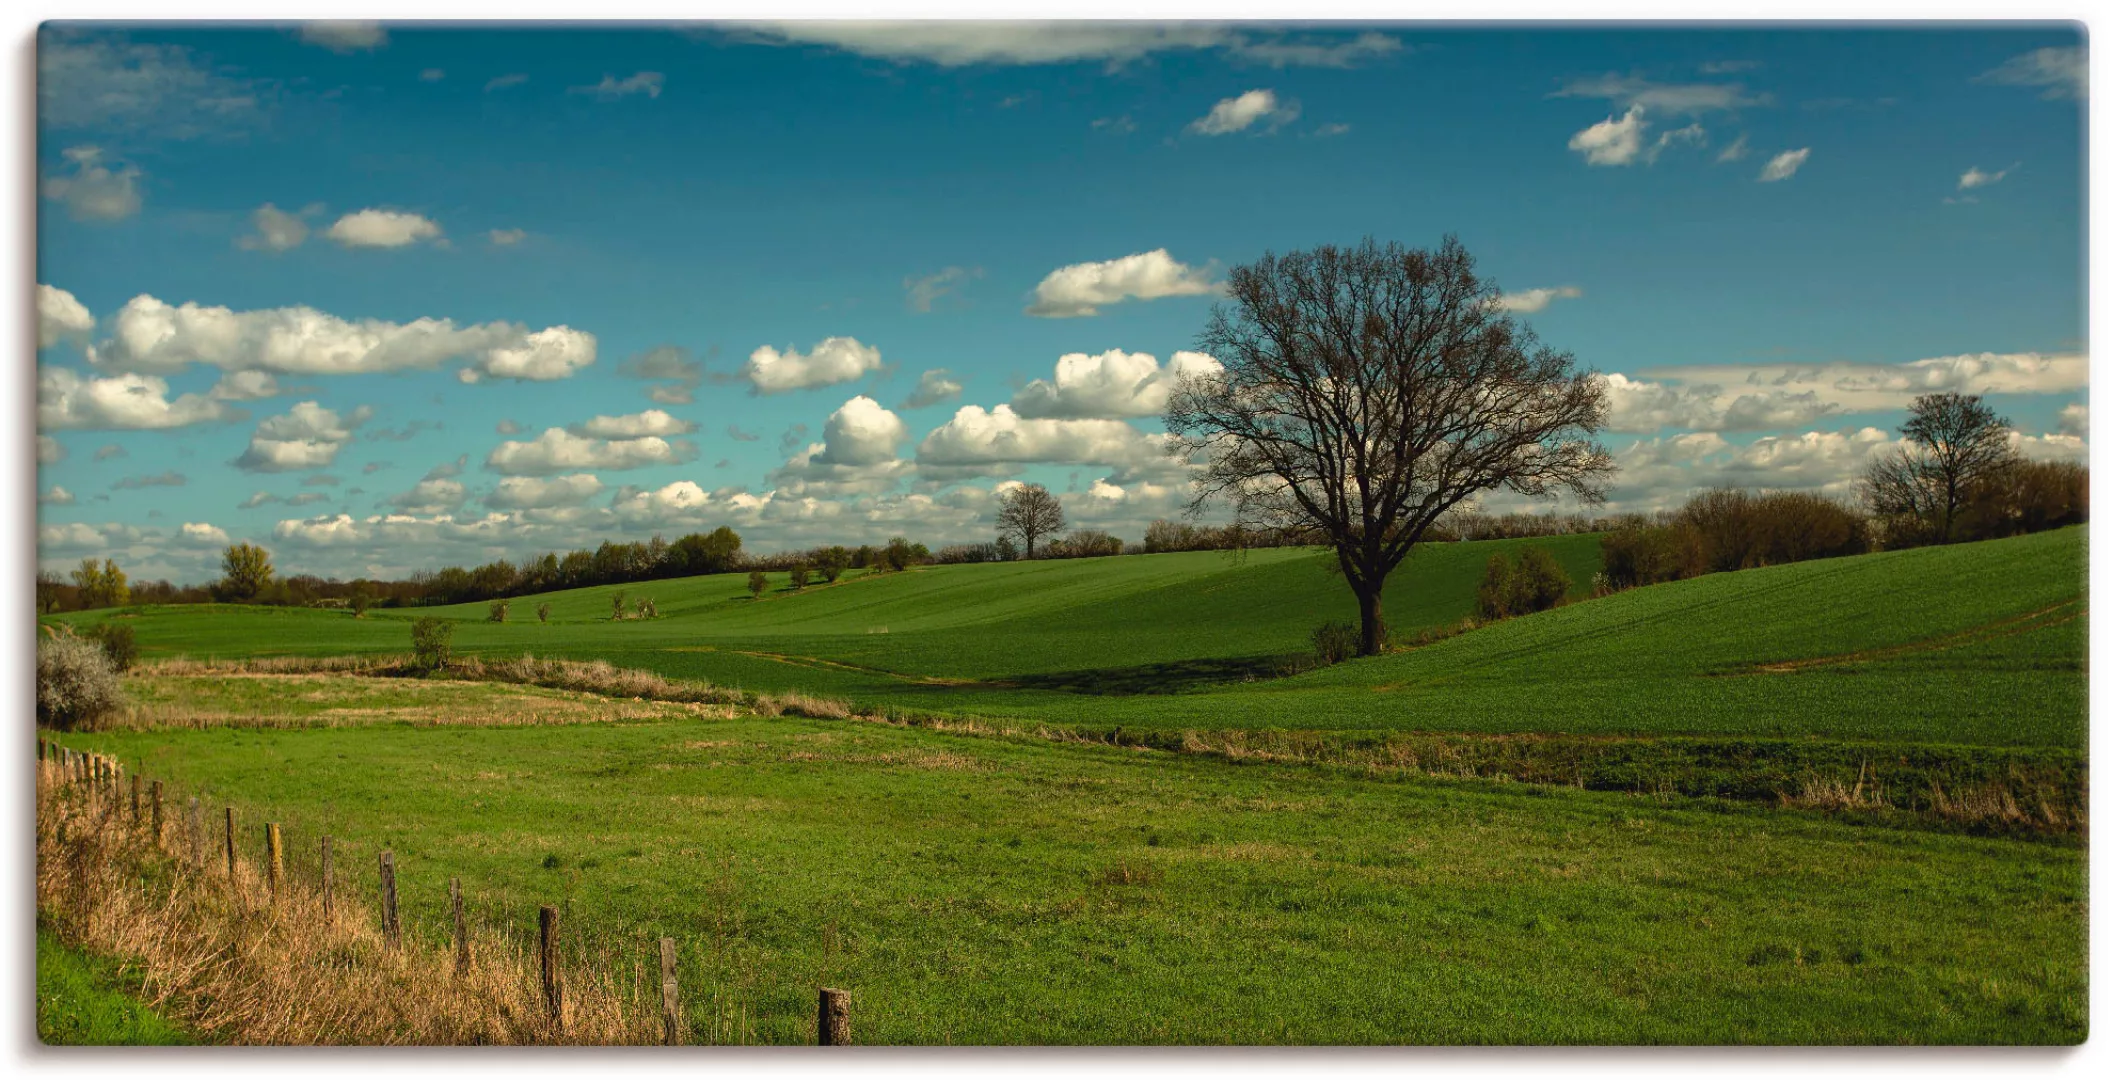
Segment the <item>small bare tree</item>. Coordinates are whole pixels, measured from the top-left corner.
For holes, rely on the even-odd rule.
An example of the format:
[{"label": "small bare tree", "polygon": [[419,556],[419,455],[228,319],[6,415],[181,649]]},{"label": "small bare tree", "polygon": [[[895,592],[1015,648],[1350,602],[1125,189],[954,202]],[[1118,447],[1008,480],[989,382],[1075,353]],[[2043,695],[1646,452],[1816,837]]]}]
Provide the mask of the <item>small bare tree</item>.
[{"label": "small bare tree", "polygon": [[1207,457],[1189,508],[1194,514],[1221,497],[1231,503],[1239,521],[1323,535],[1360,605],[1360,655],[1376,654],[1384,638],[1381,597],[1388,576],[1440,516],[1479,493],[1501,488],[1533,497],[1567,492],[1590,504],[1601,500],[1612,459],[1590,438],[1603,424],[1607,406],[1603,380],[1577,368],[1572,355],[1547,348],[1505,311],[1495,284],[1476,276],[1471,255],[1449,236],[1435,252],[1367,241],[1354,248],[1325,247],[1264,258],[1230,272],[1228,305],[1217,306],[1197,346],[1221,362],[1223,371],[1189,373],[1171,396],[1165,416],[1175,455]]},{"label": "small bare tree", "polygon": [[1866,468],[1861,487],[1873,513],[1946,544],[1957,537],[1959,518],[1984,485],[2020,460],[2010,443],[2010,423],[1983,402],[1980,396],[1950,392],[1918,396],[1911,405],[1909,419],[1899,428],[1909,443],[1879,456]]},{"label": "small bare tree", "polygon": [[1041,484],[1024,484],[1008,490],[1002,497],[996,524],[1001,537],[1018,537],[1025,547],[1025,558],[1033,559],[1038,538],[1055,534],[1065,527],[1060,501]]}]

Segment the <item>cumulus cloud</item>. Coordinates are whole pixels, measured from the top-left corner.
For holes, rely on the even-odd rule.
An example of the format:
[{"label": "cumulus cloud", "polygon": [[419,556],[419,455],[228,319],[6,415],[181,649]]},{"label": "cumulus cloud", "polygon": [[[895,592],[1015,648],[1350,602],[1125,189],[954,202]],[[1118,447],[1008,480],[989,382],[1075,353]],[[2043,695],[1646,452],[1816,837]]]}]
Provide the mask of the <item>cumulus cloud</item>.
[{"label": "cumulus cloud", "polygon": [[346,21],[311,21],[303,23],[298,30],[298,36],[303,42],[322,47],[341,54],[359,51],[369,51],[379,48],[387,42],[386,30],[377,22],[344,20]]},{"label": "cumulus cloud", "polygon": [[176,540],[187,546],[202,548],[223,548],[230,543],[230,538],[224,529],[209,523],[186,522],[182,524]]},{"label": "cumulus cloud", "polygon": [[1131,299],[1148,300],[1175,296],[1216,295],[1224,286],[1211,280],[1211,267],[1194,268],[1174,260],[1165,247],[1110,260],[1067,265],[1051,272],[1036,286],[1034,302],[1025,311],[1039,317],[1062,318],[1098,315],[1098,307]]},{"label": "cumulus cloud", "polygon": [[46,178],[42,186],[44,197],[63,203],[74,220],[109,222],[122,220],[138,213],[142,204],[137,182],[143,174],[134,166],[120,164],[115,167],[104,163],[102,150],[93,146],[75,146],[61,151],[69,170]]},{"label": "cumulus cloud", "polygon": [[1625,166],[1634,163],[1642,153],[1644,131],[1648,126],[1641,107],[1631,107],[1618,119],[1612,116],[1574,134],[1568,142],[1568,149],[1583,155],[1589,166]]},{"label": "cumulus cloud", "polygon": [[388,505],[408,513],[445,513],[458,509],[467,499],[466,485],[454,479],[429,477],[420,481],[407,491],[398,494],[387,500]]},{"label": "cumulus cloud", "polygon": [[905,278],[903,283],[907,307],[914,312],[929,313],[938,301],[957,292],[969,281],[981,277],[984,271],[979,267],[967,268],[956,266],[949,266],[933,274],[921,277]]},{"label": "cumulus cloud", "polygon": [[38,434],[36,438],[36,459],[39,466],[59,463],[65,456],[65,449],[58,441],[46,435]]},{"label": "cumulus cloud", "polygon": [[1697,115],[1721,111],[1732,111],[1769,102],[1768,95],[1749,95],[1741,83],[1663,83],[1632,75],[1610,74],[1572,81],[1549,96],[1600,99],[1616,102],[1631,114],[1646,110],[1651,112]]},{"label": "cumulus cloud", "polygon": [[1218,101],[1207,114],[1188,124],[1188,131],[1197,135],[1213,136],[1237,133],[1260,124],[1264,133],[1270,133],[1295,120],[1301,111],[1297,101],[1280,101],[1272,89],[1258,88]]},{"label": "cumulus cloud", "polygon": [[1604,376],[1610,403],[1609,431],[1642,432],[1675,429],[1722,431],[1764,430],[1808,423],[1828,416],[1903,410],[1920,394],[1948,392],[1975,394],[2068,394],[2086,387],[2089,359],[2081,354],[1981,353],[1930,358],[1899,364],[1726,364],[1663,368],[1636,377],[1614,374]]},{"label": "cumulus cloud", "polygon": [[1749,154],[1749,140],[1747,135],[1742,133],[1735,140],[1716,156],[1716,162],[1720,164],[1733,162],[1744,159]]},{"label": "cumulus cloud", "polygon": [[1275,68],[1296,67],[1347,68],[1401,52],[1400,40],[1379,32],[1266,36],[1221,25],[1196,22],[1098,21],[925,21],[879,22],[817,20],[729,25],[725,31],[750,40],[783,45],[822,45],[897,63],[923,62],[949,68],[973,65],[1035,65],[1098,62],[1115,66],[1161,52],[1216,51],[1236,60]]},{"label": "cumulus cloud", "polygon": [[369,407],[361,406],[342,416],[334,410],[323,407],[313,400],[295,404],[287,413],[267,418],[259,424],[245,452],[232,463],[242,470],[258,472],[286,472],[325,468],[333,464],[340,449],[353,438],[354,430],[373,415]]},{"label": "cumulus cloud", "polygon": [[72,493],[62,486],[54,485],[45,492],[39,495],[38,499],[40,503],[55,505],[69,505],[75,502],[75,498]]},{"label": "cumulus cloud", "polygon": [[570,425],[567,430],[574,434],[603,439],[629,439],[650,436],[670,436],[690,433],[696,430],[696,424],[675,417],[664,411],[655,409],[633,414],[614,416],[600,415],[582,424]]},{"label": "cumulus cloud", "polygon": [[744,431],[737,426],[730,424],[726,429],[729,437],[738,442],[752,442],[760,440],[761,436],[759,433],[753,433]]},{"label": "cumulus cloud", "polygon": [[327,238],[347,248],[397,248],[442,237],[442,230],[437,223],[419,214],[385,209],[368,208],[342,215],[324,234]]},{"label": "cumulus cloud", "polygon": [[595,362],[595,336],[560,325],[534,332],[519,324],[496,322],[457,327],[450,319],[420,318],[404,324],[373,319],[347,320],[304,306],[236,312],[228,308],[187,303],[175,307],[146,294],[129,301],[114,317],[111,338],[98,346],[90,361],[102,368],[167,375],[194,364],[286,374],[356,374],[434,368],[451,359],[464,359],[473,375],[536,381],[564,378]]},{"label": "cumulus cloud", "polygon": [[209,392],[209,396],[217,400],[228,401],[243,401],[267,399],[279,395],[280,388],[275,377],[266,371],[229,371],[219,379]]},{"label": "cumulus cloud", "polygon": [[484,501],[488,507],[500,510],[541,510],[580,506],[603,490],[603,484],[593,474],[573,474],[542,479],[523,477],[508,477],[500,481],[496,488]]},{"label": "cumulus cloud", "polygon": [[1163,436],[1150,436],[1125,422],[1109,419],[1036,419],[1021,416],[1008,404],[988,410],[976,405],[963,406],[946,424],[928,434],[917,447],[919,465],[940,467],[939,475],[1002,475],[1005,470],[991,467],[1044,463],[1061,464],[1146,465],[1165,458]]},{"label": "cumulus cloud", "polygon": [[1997,67],[1978,76],[1976,82],[2043,88],[2040,97],[2051,100],[2071,99],[2081,101],[2087,97],[2088,63],[2083,46],[2042,48],[2010,58]]},{"label": "cumulus cloud", "polygon": [[830,415],[824,425],[824,441],[812,444],[769,476],[779,490],[790,496],[877,493],[889,490],[913,469],[911,463],[897,459],[898,446],[909,436],[904,421],[868,396],[854,397]]},{"label": "cumulus cloud", "polygon": [[94,331],[95,321],[88,309],[70,292],[47,284],[39,283],[36,290],[37,324],[37,344],[39,349],[46,349],[68,339],[85,341]]},{"label": "cumulus cloud", "polygon": [[695,457],[695,446],[684,440],[671,441],[657,436],[609,440],[577,435],[560,428],[549,428],[532,442],[508,441],[502,443],[487,455],[484,468],[507,476],[550,476],[560,473],[589,470],[616,471],[658,465],[679,464]]},{"label": "cumulus cloud", "polygon": [[1157,416],[1163,412],[1170,394],[1182,376],[1215,374],[1224,368],[1206,353],[1177,351],[1163,368],[1153,355],[1111,350],[1095,355],[1068,353],[1057,360],[1053,379],[1036,379],[1020,390],[1010,402],[1012,411],[1025,419],[1112,419]]},{"label": "cumulus cloud", "polygon": [[661,92],[665,79],[663,73],[651,71],[642,71],[620,80],[606,73],[599,83],[589,86],[572,87],[567,92],[592,96],[602,100],[613,100],[637,94],[643,94],[650,98],[657,98]]},{"label": "cumulus cloud", "polygon": [[1641,440],[1614,453],[1617,472],[1609,489],[1609,509],[1620,512],[1662,509],[1678,505],[1697,491],[1722,486],[1810,491],[1840,498],[1854,498],[1861,473],[1874,457],[1901,444],[1895,437],[1875,426],[1759,437],[1746,445],[1732,443],[1715,433],[1694,433]]},{"label": "cumulus cloud", "polygon": [[1808,158],[1810,153],[1810,148],[1802,148],[1795,150],[1785,151],[1772,158],[1765,166],[1757,178],[1758,182],[1767,183],[1785,180],[1795,175]]},{"label": "cumulus cloud", "polygon": [[184,394],[170,401],[168,382],[158,377],[128,373],[105,378],[88,378],[67,368],[44,366],[38,376],[38,426],[44,430],[138,430],[163,429],[240,419],[242,414],[219,401],[197,394]]},{"label": "cumulus cloud", "polygon": [[782,352],[769,345],[759,347],[750,356],[739,377],[749,382],[757,394],[769,394],[822,387],[852,381],[881,367],[881,353],[877,347],[866,345],[851,337],[837,336],[824,339],[805,354],[789,349]]},{"label": "cumulus cloud", "polygon": [[47,29],[40,36],[36,47],[38,122],[56,131],[89,128],[102,132],[120,132],[134,138],[189,139],[243,127],[264,115],[267,86],[216,71],[183,46],[128,41],[118,36]]},{"label": "cumulus cloud", "polygon": [[1993,172],[1986,172],[1976,167],[1971,167],[1959,177],[1956,189],[1962,191],[1994,185],[2002,180],[2018,166],[2014,165],[2009,168]]},{"label": "cumulus cloud", "polygon": [[261,250],[275,253],[289,250],[304,243],[311,231],[302,214],[284,211],[267,202],[252,213],[251,220],[254,232],[237,239],[238,246],[246,250]]},{"label": "cumulus cloud", "polygon": [[662,345],[628,358],[618,364],[617,373],[622,376],[647,380],[666,380],[648,388],[648,399],[661,404],[690,404],[693,398],[694,389],[704,378],[703,364],[692,357],[688,350],[672,345]]},{"label": "cumulus cloud", "polygon": [[1517,313],[1533,313],[1545,310],[1555,299],[1574,299],[1582,296],[1582,290],[1574,285],[1531,289],[1516,293],[1505,293],[1498,298],[1498,306],[1504,310]]},{"label": "cumulus cloud", "polygon": [[898,407],[904,409],[922,408],[958,398],[963,390],[962,384],[954,379],[948,369],[929,369],[922,373],[914,390]]},{"label": "cumulus cloud", "polygon": [[2060,434],[2084,438],[2089,433],[2088,418],[2088,408],[2084,403],[2078,402],[2064,406],[2059,412],[2058,430]]}]

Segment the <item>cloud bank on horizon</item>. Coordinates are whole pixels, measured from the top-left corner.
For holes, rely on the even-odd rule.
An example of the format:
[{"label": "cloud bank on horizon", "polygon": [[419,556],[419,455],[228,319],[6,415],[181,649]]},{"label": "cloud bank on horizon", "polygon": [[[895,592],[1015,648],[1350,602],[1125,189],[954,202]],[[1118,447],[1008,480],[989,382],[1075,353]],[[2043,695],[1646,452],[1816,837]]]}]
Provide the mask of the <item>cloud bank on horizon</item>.
[{"label": "cloud bank on horizon", "polygon": [[[1661,509],[1713,484],[1850,494],[1916,394],[1949,390],[1991,395],[2028,456],[2082,458],[2088,437],[2079,109],[2088,96],[2084,45],[2061,29],[1904,30],[1854,36],[1863,64],[1828,63],[1851,36],[1101,23],[745,23],[569,30],[564,51],[524,50],[521,30],[331,22],[277,28],[49,24],[39,38],[38,492],[40,566],[113,556],[137,577],[206,581],[232,539],[265,543],[286,569],[350,578],[732,526],[758,551],[908,535],[933,545],[989,538],[996,490],[1021,480],[1049,484],[1074,522],[1131,539],[1187,503],[1192,464],[1169,456],[1158,418],[1177,380],[1219,367],[1193,344],[1232,269],[1264,253],[1372,236],[1423,247],[1457,233],[1504,289],[1497,303],[1606,380],[1613,511]],[[1535,505],[1493,495],[1492,511]]]}]

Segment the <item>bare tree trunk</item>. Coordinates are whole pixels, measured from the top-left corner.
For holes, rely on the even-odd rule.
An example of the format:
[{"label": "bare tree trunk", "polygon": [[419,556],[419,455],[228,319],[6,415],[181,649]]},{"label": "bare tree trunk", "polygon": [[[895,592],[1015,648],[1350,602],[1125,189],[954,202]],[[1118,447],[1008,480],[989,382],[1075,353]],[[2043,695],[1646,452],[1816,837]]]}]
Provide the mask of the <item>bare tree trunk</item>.
[{"label": "bare tree trunk", "polygon": [[1358,600],[1361,624],[1359,656],[1373,656],[1380,654],[1384,632],[1381,603],[1383,591],[1379,588],[1354,586]]}]

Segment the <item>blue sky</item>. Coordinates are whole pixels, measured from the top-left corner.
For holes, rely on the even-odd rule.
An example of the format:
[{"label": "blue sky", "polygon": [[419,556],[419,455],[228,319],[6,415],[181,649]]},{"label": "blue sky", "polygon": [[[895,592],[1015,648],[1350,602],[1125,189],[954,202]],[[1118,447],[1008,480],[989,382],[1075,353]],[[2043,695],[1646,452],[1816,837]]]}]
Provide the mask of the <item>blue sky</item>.
[{"label": "blue sky", "polygon": [[284,568],[351,577],[732,524],[758,550],[909,535],[933,544],[989,537],[993,486],[1022,478],[1062,491],[1071,520],[1131,538],[1182,504],[1182,470],[1156,453],[1156,404],[1201,327],[1226,268],[1270,251],[1374,237],[1426,247],[1455,232],[1546,340],[1611,378],[1616,509],[1663,507],[1715,482],[1852,493],[1855,471],[1887,442],[1917,389],[1989,391],[2035,457],[2084,455],[2082,39],[2067,25],[1884,30],[1438,29],[1408,25],[811,25],[530,29],[333,25],[190,28],[51,25],[41,37],[39,98],[40,562],[55,567],[106,554],[143,576],[206,580],[226,538],[264,542]]}]

